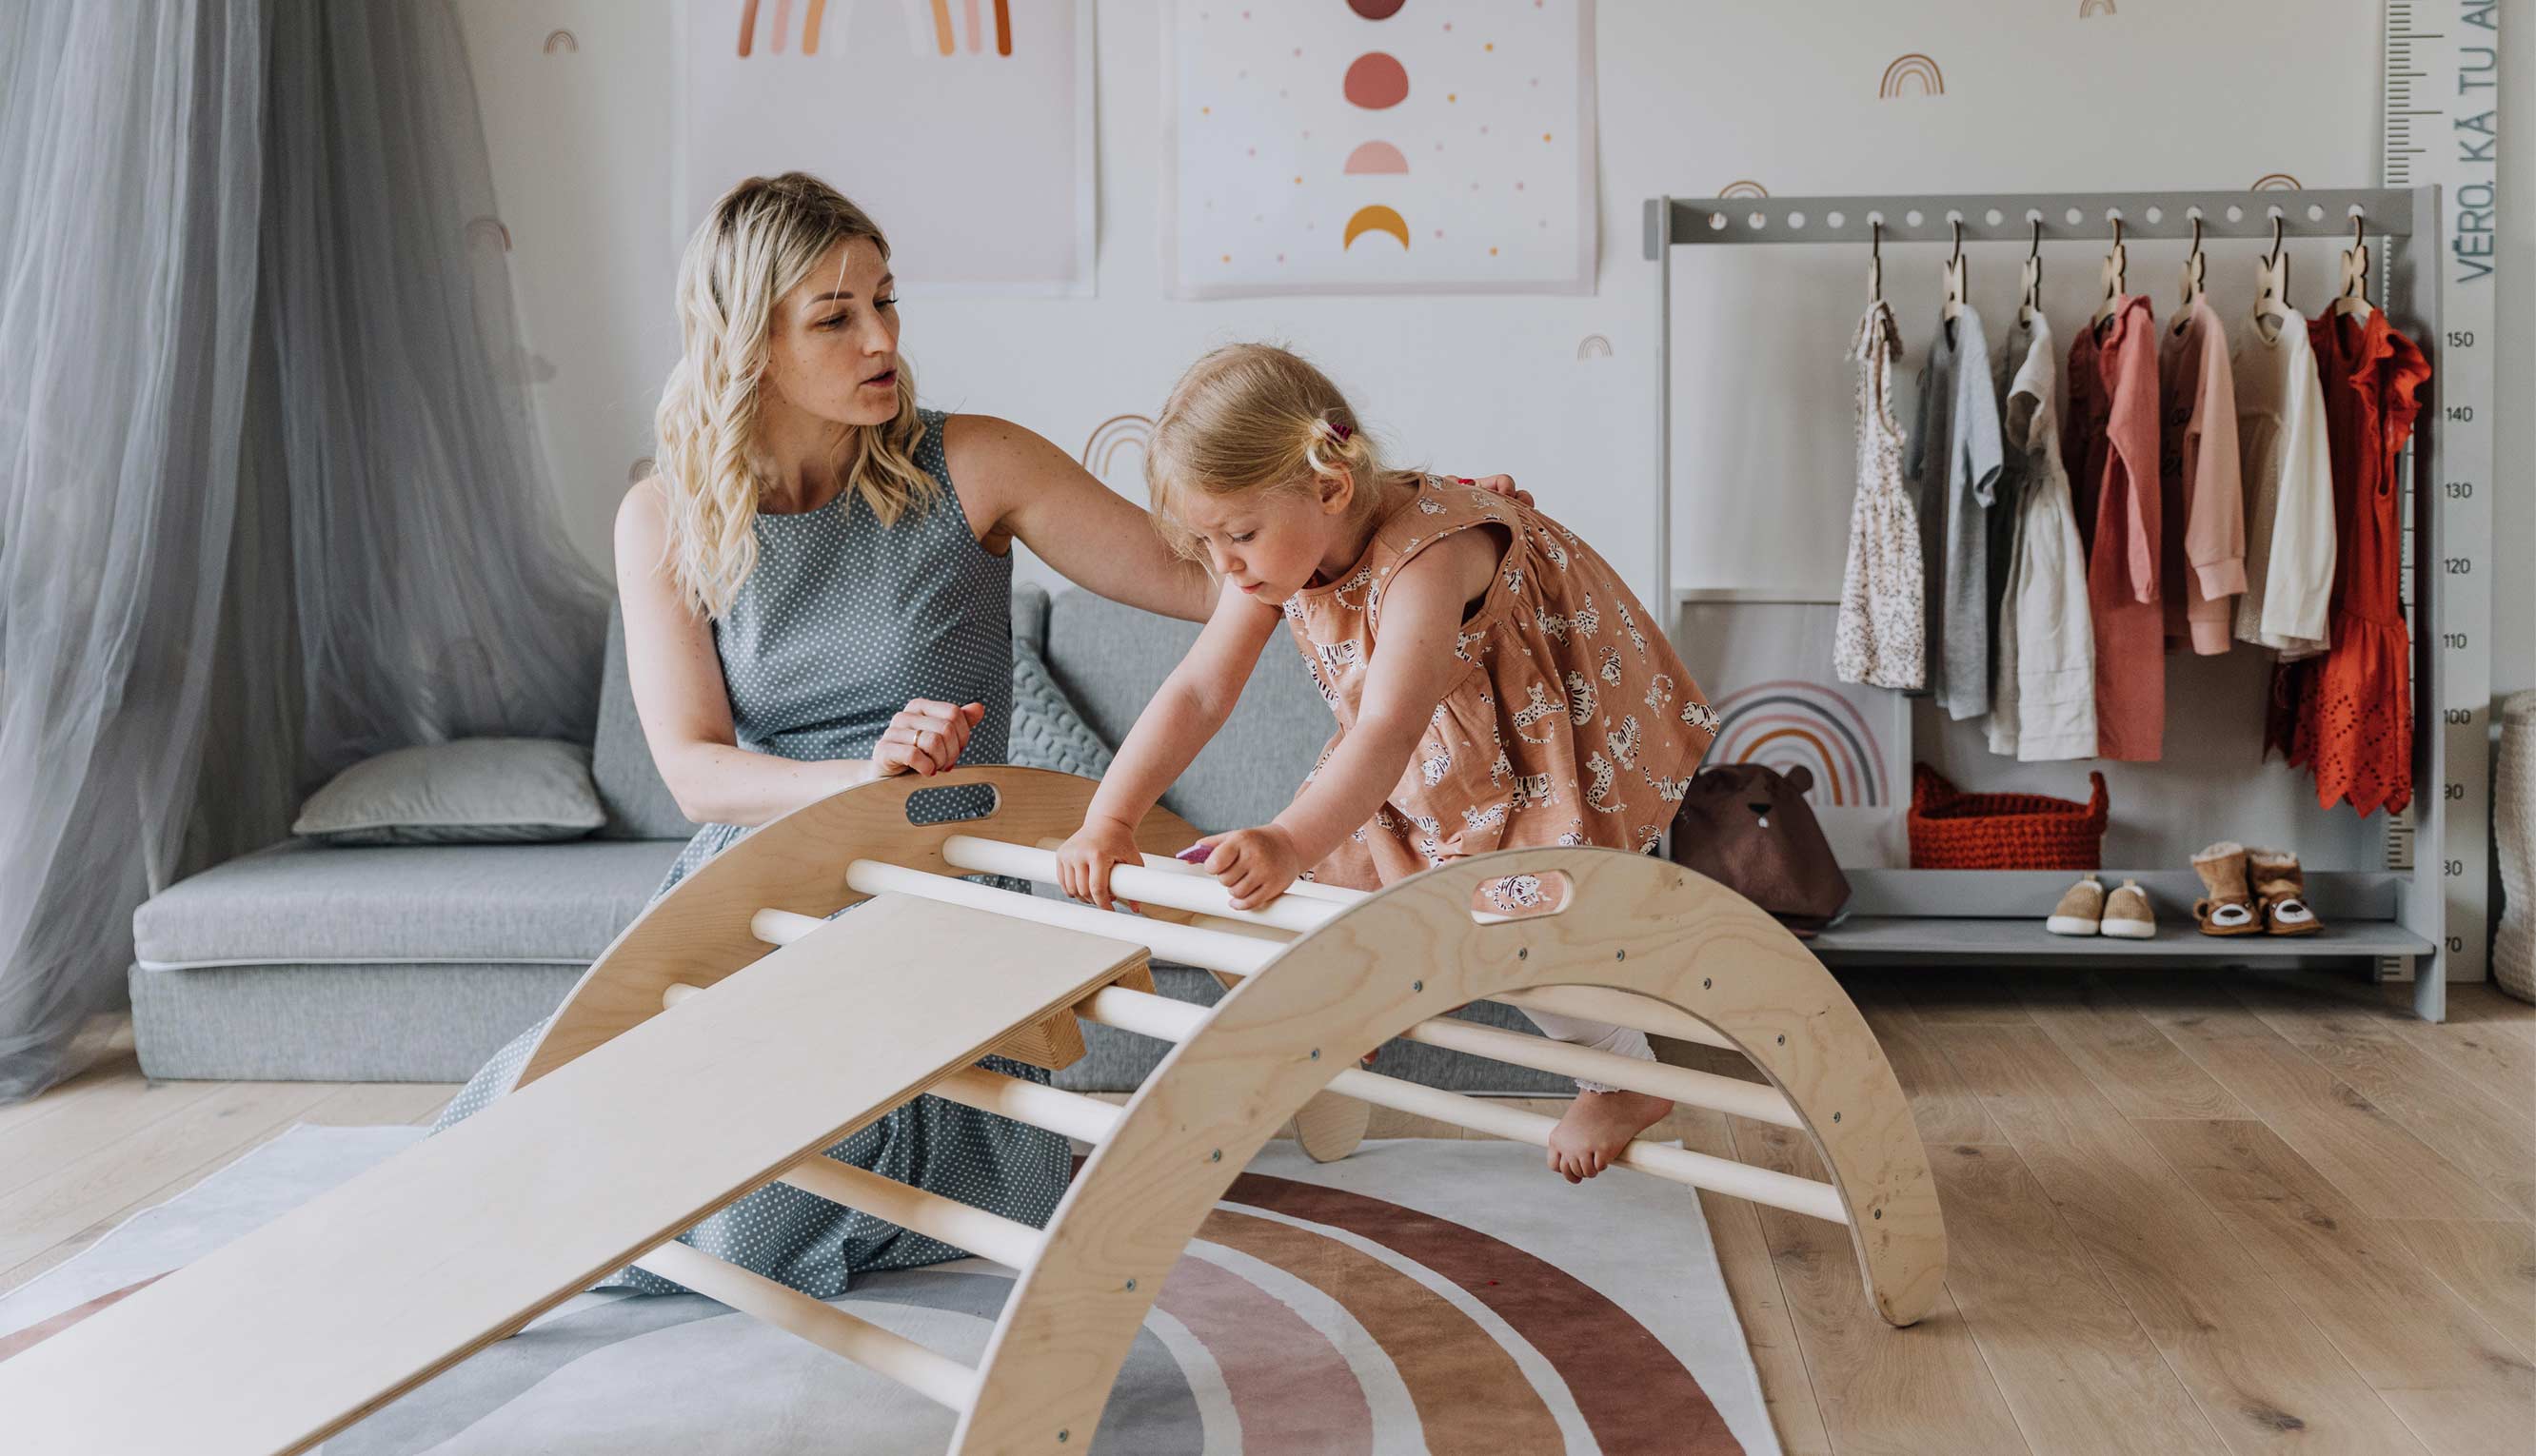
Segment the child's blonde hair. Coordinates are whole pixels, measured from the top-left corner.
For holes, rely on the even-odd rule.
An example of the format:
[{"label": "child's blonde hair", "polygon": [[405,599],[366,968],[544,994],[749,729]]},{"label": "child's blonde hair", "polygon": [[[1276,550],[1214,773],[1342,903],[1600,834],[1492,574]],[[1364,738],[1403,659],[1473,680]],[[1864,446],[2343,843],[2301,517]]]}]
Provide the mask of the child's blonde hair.
[{"label": "child's blonde hair", "polygon": [[1158,527],[1176,550],[1193,558],[1202,554],[1180,509],[1193,493],[1225,498],[1262,490],[1303,493],[1344,472],[1355,483],[1350,515],[1359,519],[1376,508],[1387,473],[1376,444],[1334,382],[1289,348],[1267,344],[1237,344],[1215,348],[1192,364],[1173,389],[1152,431],[1146,454],[1146,474]]}]

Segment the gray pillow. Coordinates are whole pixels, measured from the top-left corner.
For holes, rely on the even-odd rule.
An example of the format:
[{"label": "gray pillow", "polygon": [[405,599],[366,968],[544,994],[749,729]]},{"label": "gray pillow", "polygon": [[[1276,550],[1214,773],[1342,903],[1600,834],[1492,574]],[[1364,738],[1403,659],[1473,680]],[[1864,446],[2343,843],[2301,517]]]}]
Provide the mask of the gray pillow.
[{"label": "gray pillow", "polygon": [[348,768],[306,801],[292,827],[293,834],[341,846],[422,845],[561,841],[583,838],[607,818],[591,780],[588,750],[572,742],[525,738],[474,738],[395,750]]},{"label": "gray pillow", "polygon": [[1112,751],[1090,728],[1053,679],[1031,639],[1016,634],[1013,643],[1013,709],[1007,761],[1015,766],[1050,769],[1096,779],[1104,776],[1113,757]]},{"label": "gray pillow", "polygon": [[702,827],[684,816],[658,771],[633,702],[626,667],[622,615],[620,606],[611,609],[591,771],[607,817],[600,837],[611,839],[689,839]]}]

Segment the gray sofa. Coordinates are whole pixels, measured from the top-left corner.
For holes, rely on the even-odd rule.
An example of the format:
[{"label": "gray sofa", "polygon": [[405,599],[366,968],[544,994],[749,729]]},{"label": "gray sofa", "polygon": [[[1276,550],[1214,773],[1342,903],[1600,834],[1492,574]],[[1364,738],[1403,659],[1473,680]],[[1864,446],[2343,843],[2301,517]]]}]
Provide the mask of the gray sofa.
[{"label": "gray sofa", "polygon": [[[291,840],[173,884],[137,910],[130,986],[140,1062],[157,1078],[461,1081],[509,1039],[552,1010],[609,940],[640,912],[691,832],[651,764],[625,683],[620,633],[610,628],[592,770],[610,818],[596,837],[568,843],[343,848]],[[1073,590],[1053,596],[1024,585],[1012,601],[1017,657],[1045,660],[1046,679],[1018,695],[1014,759],[1068,769],[1119,742],[1197,630]],[[1223,829],[1263,822],[1282,807],[1326,739],[1331,722],[1296,654],[1272,642],[1225,731],[1198,759],[1165,802],[1196,825]],[[1383,1072],[1467,1091],[1564,1093],[1565,1081],[1418,1044],[1394,1043],[1379,1057]],[[1059,1085],[1098,1092],[1132,1089],[1167,1047],[1098,1026],[1086,1028],[1092,1054],[1058,1075]],[[1206,1004],[1221,992],[1207,974],[1158,964],[1157,983],[1166,993]],[[1465,1013],[1490,1025],[1529,1027],[1509,1009],[1482,1004]]]}]

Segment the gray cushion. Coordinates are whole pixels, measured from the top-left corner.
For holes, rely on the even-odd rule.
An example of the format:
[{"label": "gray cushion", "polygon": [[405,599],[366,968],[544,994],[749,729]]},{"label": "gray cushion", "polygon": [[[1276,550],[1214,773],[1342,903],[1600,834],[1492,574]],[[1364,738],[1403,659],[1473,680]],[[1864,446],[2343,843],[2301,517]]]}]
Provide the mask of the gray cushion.
[{"label": "gray cushion", "polygon": [[135,957],[145,968],[295,963],[382,962],[588,963],[641,911],[683,846],[666,842],[612,843],[590,840],[567,844],[407,847],[345,849],[296,840],[230,861],[170,886],[134,914]]},{"label": "gray cushion", "polygon": [[606,817],[590,778],[590,750],[577,743],[536,738],[470,738],[394,750],[349,767],[310,797],[291,827],[294,834],[334,844],[367,846],[564,841],[581,838],[602,825]]},{"label": "gray cushion", "polygon": [[146,1077],[166,1079],[464,1082],[518,1034],[552,1012],[585,973],[580,964],[384,963],[352,965],[290,964],[190,969],[132,968],[128,976],[137,1055]]},{"label": "gray cushion", "polygon": [[1048,769],[1097,779],[1103,776],[1113,759],[1112,750],[1096,735],[1050,676],[1048,668],[1034,646],[1017,635],[1013,647],[1013,705],[1008,761],[1015,766]]},{"label": "gray cushion", "polygon": [[1017,643],[1024,643],[1044,656],[1050,597],[1044,588],[1029,582],[1016,582],[1012,590],[1010,614],[1012,635]]},{"label": "gray cushion", "polygon": [[[1268,643],[1226,726],[1162,801],[1200,829],[1215,831],[1265,824],[1290,802],[1333,730],[1333,721],[1293,645],[1281,635]],[[1046,662],[1055,681],[1104,743],[1117,745],[1196,638],[1198,625],[1159,616],[1077,589],[1055,594],[1048,608]]]},{"label": "gray cushion", "polygon": [[599,836],[613,839],[689,839],[701,827],[683,815],[654,763],[632,697],[626,669],[622,605],[611,607],[593,754],[593,777],[608,817]]}]

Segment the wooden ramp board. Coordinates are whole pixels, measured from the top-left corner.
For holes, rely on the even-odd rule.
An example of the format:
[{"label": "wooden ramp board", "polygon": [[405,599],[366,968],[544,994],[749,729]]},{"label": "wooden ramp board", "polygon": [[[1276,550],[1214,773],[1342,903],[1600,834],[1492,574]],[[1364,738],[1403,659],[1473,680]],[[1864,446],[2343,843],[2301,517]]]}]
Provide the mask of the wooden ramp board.
[{"label": "wooden ramp board", "polygon": [[186,1452],[196,1456],[261,1456],[302,1450],[500,1337],[800,1159],[845,1136],[1009,1036],[1143,961],[1141,947],[953,906],[884,895],[552,1072],[476,1115],[0,1365],[0,1446],[27,1452]]}]

